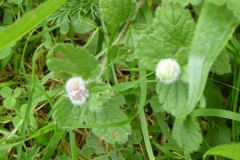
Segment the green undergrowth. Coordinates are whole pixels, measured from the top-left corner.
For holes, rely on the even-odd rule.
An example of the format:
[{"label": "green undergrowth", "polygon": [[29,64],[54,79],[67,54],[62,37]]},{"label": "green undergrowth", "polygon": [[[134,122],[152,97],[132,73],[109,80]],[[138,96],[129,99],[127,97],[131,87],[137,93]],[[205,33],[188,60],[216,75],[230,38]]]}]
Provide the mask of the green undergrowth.
[{"label": "green undergrowth", "polygon": [[240,159],[239,151],[240,126],[239,99],[240,77],[240,36],[239,32],[240,16],[240,1],[235,0],[94,0],[3,0],[0,3],[0,135],[0,159],[29,159],[83,160],[87,159],[102,160],[110,159],[115,160],[144,160],[177,159],[196,160],[204,159],[209,160]]}]

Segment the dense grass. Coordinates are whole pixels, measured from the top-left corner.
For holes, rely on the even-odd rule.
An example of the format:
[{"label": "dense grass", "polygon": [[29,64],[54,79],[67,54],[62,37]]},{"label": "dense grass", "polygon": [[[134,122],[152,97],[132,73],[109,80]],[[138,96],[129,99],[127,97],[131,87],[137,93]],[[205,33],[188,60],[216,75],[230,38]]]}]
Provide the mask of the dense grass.
[{"label": "dense grass", "polygon": [[[240,116],[239,112],[240,64],[240,50],[239,27],[240,17],[238,1],[223,1],[219,2],[203,0],[198,2],[191,0],[170,2],[172,1],[151,0],[147,1],[105,0],[12,0],[0,2],[0,117],[0,159],[99,159],[128,159],[136,160],[147,159],[228,159],[240,159],[239,127]],[[175,68],[171,69],[171,64],[156,75],[156,67],[162,59],[174,59],[181,69],[174,80],[169,80]],[[66,81],[72,77],[81,77],[85,82],[85,88],[69,93],[65,86]],[[86,101],[80,106],[71,102],[70,95],[86,96]]]}]

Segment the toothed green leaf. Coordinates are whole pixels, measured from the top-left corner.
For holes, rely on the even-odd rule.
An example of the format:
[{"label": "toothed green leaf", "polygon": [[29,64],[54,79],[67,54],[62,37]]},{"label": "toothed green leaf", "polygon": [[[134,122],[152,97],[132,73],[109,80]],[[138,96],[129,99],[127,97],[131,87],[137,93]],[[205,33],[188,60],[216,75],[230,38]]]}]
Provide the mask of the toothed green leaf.
[{"label": "toothed green leaf", "polygon": [[49,51],[47,59],[47,64],[49,69],[53,72],[55,76],[60,78],[67,79],[73,76],[80,76],[85,79],[94,78],[100,73],[100,68],[98,62],[93,55],[92,55],[82,48],[80,47],[74,47],[73,45],[69,44],[60,44],[56,45]]},{"label": "toothed green leaf", "polygon": [[[106,103],[102,109],[94,112],[91,112],[87,117],[87,123],[109,123],[116,122],[120,121],[127,120],[127,117],[119,107],[119,105],[118,103],[114,103],[108,102],[110,103]],[[100,138],[102,138],[109,143],[113,144],[117,143],[122,144],[127,142],[128,138],[128,134],[132,133],[131,132],[131,128],[129,124],[125,125],[116,127],[109,126],[108,128],[94,128],[92,129],[93,133],[99,137]]]},{"label": "toothed green leaf", "polygon": [[186,153],[191,153],[198,150],[202,141],[202,135],[199,124],[198,123],[193,117],[189,116],[184,120],[180,119],[176,119],[174,124],[173,131],[173,137],[176,141],[178,145],[182,148],[183,148]]},{"label": "toothed green leaf", "polygon": [[158,81],[157,86],[157,93],[159,97],[159,101],[162,106],[162,107],[164,110],[164,111],[168,112],[177,117],[177,116],[181,116],[181,113],[184,113],[186,108],[187,100],[188,100],[186,95],[188,94],[188,85],[180,81],[178,81],[170,85],[167,85],[162,83]]},{"label": "toothed green leaf", "polygon": [[121,24],[122,23],[129,21],[133,19],[136,13],[137,5],[136,7],[136,2],[133,0],[100,0],[100,4],[101,12],[103,17],[109,25],[113,26],[117,26]]},{"label": "toothed green leaf", "polygon": [[188,10],[184,9],[180,4],[176,3],[165,3],[156,10],[156,16],[154,19],[152,27],[153,31],[149,34],[142,35],[137,41],[136,50],[136,54],[137,56],[145,66],[154,71],[156,66],[159,60],[167,58],[176,58],[180,60],[180,64],[187,63],[181,59],[182,54],[188,54],[188,48],[190,44],[192,39],[195,26],[194,22]]},{"label": "toothed green leaf", "polygon": [[104,83],[90,83],[87,88],[89,89],[90,95],[90,96],[87,102],[90,110],[93,111],[101,110],[103,105],[113,96],[113,91],[110,85],[108,85]]},{"label": "toothed green leaf", "polygon": [[219,75],[224,75],[222,74],[230,73],[231,71],[231,66],[229,62],[229,58],[228,53],[226,50],[223,50],[217,58],[211,68],[210,71]]}]

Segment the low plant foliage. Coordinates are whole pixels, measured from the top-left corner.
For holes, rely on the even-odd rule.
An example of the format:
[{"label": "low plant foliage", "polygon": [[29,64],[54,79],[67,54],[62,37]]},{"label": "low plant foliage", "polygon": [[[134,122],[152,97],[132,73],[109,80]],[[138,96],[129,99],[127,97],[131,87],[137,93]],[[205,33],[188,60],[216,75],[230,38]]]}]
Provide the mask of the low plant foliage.
[{"label": "low plant foliage", "polygon": [[0,96],[0,134],[0,159],[79,159],[94,159],[98,160],[107,159],[131,160],[151,159],[226,159],[240,159],[239,126],[240,116],[239,112],[240,64],[240,40],[239,35],[240,13],[240,1],[236,0],[133,0],[9,0],[0,2]]}]

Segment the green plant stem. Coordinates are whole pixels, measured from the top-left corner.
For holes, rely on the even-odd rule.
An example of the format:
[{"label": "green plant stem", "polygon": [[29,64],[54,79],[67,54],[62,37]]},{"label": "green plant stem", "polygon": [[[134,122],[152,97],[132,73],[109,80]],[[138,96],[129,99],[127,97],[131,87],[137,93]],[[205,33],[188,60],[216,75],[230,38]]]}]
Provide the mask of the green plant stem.
[{"label": "green plant stem", "polygon": [[75,135],[73,131],[71,130],[69,130],[70,140],[71,149],[72,157],[73,160],[78,160],[78,156],[77,147],[75,140]]},{"label": "green plant stem", "polygon": [[[146,118],[144,112],[144,108],[146,99],[147,91],[147,86],[146,71],[140,71],[140,77],[146,77],[144,78],[143,78],[140,84],[141,84],[141,92],[139,106],[139,114],[141,125],[143,135],[145,144],[146,146],[147,152],[150,160],[155,160],[155,157],[154,157],[152,148],[151,143],[149,137],[147,125]],[[140,62],[139,65],[140,66],[141,66]]]},{"label": "green plant stem", "polygon": [[[232,133],[233,141],[237,141],[239,140],[238,136],[239,138],[238,134],[239,136],[239,122],[237,122],[233,120],[232,123]],[[238,110],[239,90],[234,90],[233,103],[233,112],[236,112],[237,114]],[[240,86],[240,69],[236,77],[236,82],[235,80],[234,86],[235,88],[239,88]]]}]

